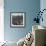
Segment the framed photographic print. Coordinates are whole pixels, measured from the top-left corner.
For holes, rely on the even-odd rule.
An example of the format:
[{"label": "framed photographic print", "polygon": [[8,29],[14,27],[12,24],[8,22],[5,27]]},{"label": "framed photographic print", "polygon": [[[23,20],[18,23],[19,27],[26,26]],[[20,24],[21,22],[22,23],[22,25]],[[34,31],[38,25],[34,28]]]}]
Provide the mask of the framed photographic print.
[{"label": "framed photographic print", "polygon": [[25,12],[10,12],[10,26],[13,27],[24,27],[25,25]]}]

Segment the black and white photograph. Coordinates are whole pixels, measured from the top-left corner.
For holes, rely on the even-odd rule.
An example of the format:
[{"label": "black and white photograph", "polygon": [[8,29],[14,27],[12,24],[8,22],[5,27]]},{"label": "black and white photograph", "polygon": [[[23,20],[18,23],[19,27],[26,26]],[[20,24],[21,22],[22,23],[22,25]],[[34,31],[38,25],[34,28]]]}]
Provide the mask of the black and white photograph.
[{"label": "black and white photograph", "polygon": [[10,23],[11,27],[24,27],[25,25],[25,13],[23,12],[11,12],[10,17]]}]

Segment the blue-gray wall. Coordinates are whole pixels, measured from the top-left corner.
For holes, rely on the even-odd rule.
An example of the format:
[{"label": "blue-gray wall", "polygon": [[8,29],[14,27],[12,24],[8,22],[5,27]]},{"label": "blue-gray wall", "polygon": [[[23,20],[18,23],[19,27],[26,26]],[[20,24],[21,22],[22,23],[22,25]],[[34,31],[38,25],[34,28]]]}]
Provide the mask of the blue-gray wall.
[{"label": "blue-gray wall", "polygon": [[[40,0],[4,0],[4,34],[5,38],[4,36],[5,40],[10,41],[17,41],[21,38],[25,36],[28,32],[32,30],[32,25],[34,17],[38,16],[36,14],[37,10],[38,12],[40,8]],[[10,12],[26,12],[26,24],[25,28],[11,28],[10,25]]]},{"label": "blue-gray wall", "polygon": [[[43,16],[43,23],[41,20],[40,25],[41,25],[46,27],[46,10],[43,12],[42,18]],[[41,10],[46,9],[46,4],[46,0],[41,0],[40,3],[40,10],[43,11]]]}]

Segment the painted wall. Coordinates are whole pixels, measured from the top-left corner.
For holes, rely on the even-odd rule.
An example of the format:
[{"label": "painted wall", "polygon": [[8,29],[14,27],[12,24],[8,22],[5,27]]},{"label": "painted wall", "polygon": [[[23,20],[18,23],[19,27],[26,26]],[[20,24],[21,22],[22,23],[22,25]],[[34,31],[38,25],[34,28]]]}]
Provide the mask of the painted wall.
[{"label": "painted wall", "polygon": [[[44,11],[42,16],[44,20],[43,19],[43,23],[41,20],[40,25],[41,25],[46,27],[46,11]],[[44,9],[46,9],[46,0],[41,0],[40,3],[40,7],[41,11]]]},{"label": "painted wall", "polygon": [[[4,0],[4,34],[5,38],[4,36],[5,40],[10,41],[17,41],[21,38],[25,36],[29,31],[32,31],[32,24],[34,24],[33,20],[35,16],[36,18],[36,15],[37,17],[36,12],[38,12],[40,8],[40,0]],[[26,12],[26,24],[25,28],[11,28],[10,25],[10,12]]]}]

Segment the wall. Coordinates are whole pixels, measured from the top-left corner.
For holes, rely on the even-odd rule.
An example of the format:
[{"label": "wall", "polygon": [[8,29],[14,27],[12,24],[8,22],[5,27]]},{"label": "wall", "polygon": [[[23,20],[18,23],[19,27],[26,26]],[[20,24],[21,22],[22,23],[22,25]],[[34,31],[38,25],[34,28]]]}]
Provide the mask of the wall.
[{"label": "wall", "polygon": [[[25,36],[28,32],[32,30],[32,22],[34,24],[33,20],[35,16],[36,17],[38,15],[34,14],[40,10],[40,0],[4,0],[4,36],[5,40],[10,41],[17,41],[21,38]],[[26,12],[26,24],[25,28],[11,28],[10,25],[10,12]]]},{"label": "wall", "polygon": [[[43,12],[42,18],[43,16],[43,23],[41,20],[40,25],[41,25],[46,27],[46,10]],[[40,7],[41,11],[44,9],[46,9],[46,4],[46,0],[41,0],[40,3]]]}]

